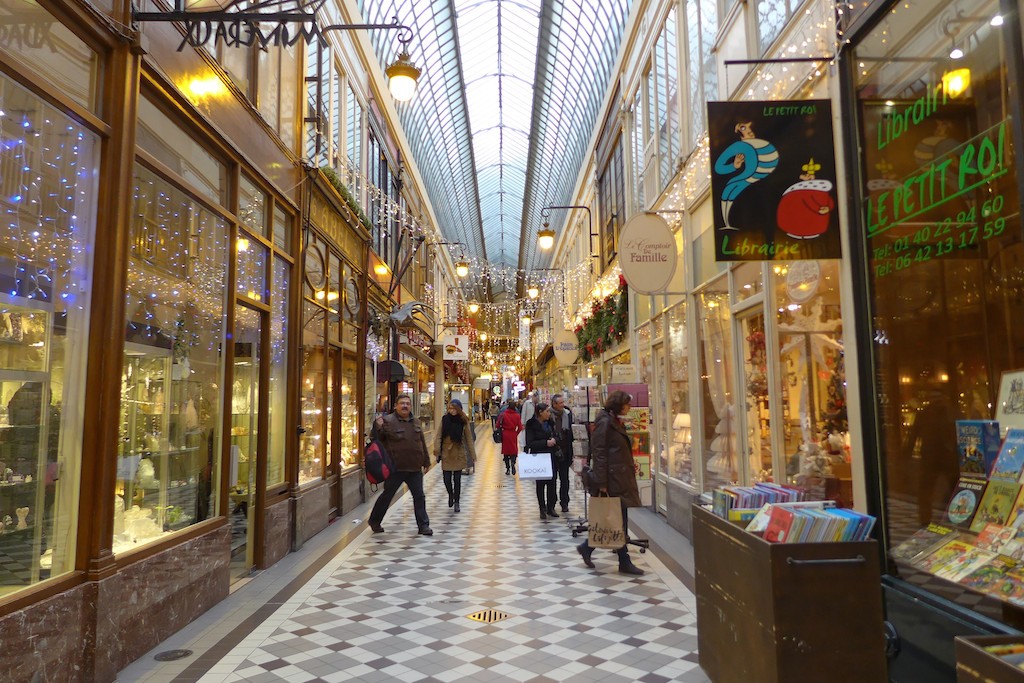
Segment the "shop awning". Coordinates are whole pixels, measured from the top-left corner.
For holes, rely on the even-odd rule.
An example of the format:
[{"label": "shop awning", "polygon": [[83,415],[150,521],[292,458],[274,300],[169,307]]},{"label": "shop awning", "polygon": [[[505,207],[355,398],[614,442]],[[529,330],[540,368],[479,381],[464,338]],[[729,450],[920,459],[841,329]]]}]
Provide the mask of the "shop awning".
[{"label": "shop awning", "polygon": [[376,367],[376,381],[381,383],[386,382],[398,382],[405,381],[411,377],[411,370],[397,360],[386,360],[384,361],[378,361]]}]

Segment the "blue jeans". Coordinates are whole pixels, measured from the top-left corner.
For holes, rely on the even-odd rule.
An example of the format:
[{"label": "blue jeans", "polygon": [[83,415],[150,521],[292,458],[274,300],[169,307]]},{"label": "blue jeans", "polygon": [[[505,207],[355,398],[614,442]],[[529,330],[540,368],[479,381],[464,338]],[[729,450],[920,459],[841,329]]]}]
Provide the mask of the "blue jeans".
[{"label": "blue jeans", "polygon": [[401,485],[405,483],[412,495],[413,499],[415,517],[418,529],[429,526],[429,519],[427,514],[423,486],[423,473],[420,469],[416,471],[399,471],[392,473],[384,483],[383,490],[374,505],[369,518],[369,524],[380,525],[383,518],[391,502]]}]

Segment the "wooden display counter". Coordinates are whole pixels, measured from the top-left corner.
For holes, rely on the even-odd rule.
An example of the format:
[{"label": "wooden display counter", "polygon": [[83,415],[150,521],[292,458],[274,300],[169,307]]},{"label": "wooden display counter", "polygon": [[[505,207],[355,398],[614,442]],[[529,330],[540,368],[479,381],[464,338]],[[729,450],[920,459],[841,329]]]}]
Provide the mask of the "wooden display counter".
[{"label": "wooden display counter", "polygon": [[697,505],[693,509],[693,540],[695,561],[699,664],[714,683],[762,683],[827,680],[831,683],[887,681],[878,544],[874,541],[837,543],[771,544]]}]

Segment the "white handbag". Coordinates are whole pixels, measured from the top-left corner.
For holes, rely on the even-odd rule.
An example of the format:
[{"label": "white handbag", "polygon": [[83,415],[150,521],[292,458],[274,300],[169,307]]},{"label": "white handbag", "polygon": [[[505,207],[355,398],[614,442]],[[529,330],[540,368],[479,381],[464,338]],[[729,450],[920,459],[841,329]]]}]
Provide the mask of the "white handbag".
[{"label": "white handbag", "polygon": [[552,458],[550,453],[518,453],[516,467],[519,479],[524,480],[543,480],[553,478],[554,474],[552,466]]}]

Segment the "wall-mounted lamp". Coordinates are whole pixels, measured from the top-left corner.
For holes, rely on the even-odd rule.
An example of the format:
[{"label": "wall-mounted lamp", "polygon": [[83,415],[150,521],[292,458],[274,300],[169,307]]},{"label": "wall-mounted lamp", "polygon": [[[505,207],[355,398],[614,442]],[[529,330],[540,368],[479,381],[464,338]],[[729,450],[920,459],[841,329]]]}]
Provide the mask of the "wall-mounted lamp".
[{"label": "wall-mounted lamp", "polygon": [[479,310],[479,304],[475,302],[468,303],[468,309],[470,314],[476,314]]},{"label": "wall-mounted lamp", "polygon": [[538,231],[538,245],[540,249],[545,250],[551,249],[553,246],[555,237],[555,233],[549,226],[551,225],[546,221],[543,228]]},{"label": "wall-mounted lamp", "polygon": [[589,206],[579,205],[552,205],[541,208],[541,217],[545,219],[544,228],[538,231],[538,246],[542,249],[547,249],[554,245],[554,231],[550,229],[548,219],[552,210],[556,210],[567,209],[567,210],[578,209],[586,211],[587,215],[588,223],[589,245],[591,258],[599,258],[599,255],[594,252],[593,238],[597,236],[593,231],[592,214]]},{"label": "wall-mounted lamp", "polygon": [[481,342],[486,342],[488,337],[489,336],[485,333],[480,333],[479,338]]},{"label": "wall-mounted lamp", "polygon": [[952,48],[949,54],[949,58],[954,60],[958,60],[963,58],[964,54],[963,50],[957,45],[954,38],[952,44]]},{"label": "wall-mounted lamp", "polygon": [[539,295],[539,289],[536,285],[532,285],[528,288],[527,293],[530,299],[536,299]]},{"label": "wall-mounted lamp", "polygon": [[468,275],[469,271],[469,264],[465,261],[461,261],[456,262],[455,267],[456,275],[460,278],[464,278]]},{"label": "wall-mounted lamp", "polygon": [[411,30],[408,36],[399,35],[399,41],[403,45],[396,60],[386,68],[385,73],[389,80],[389,90],[396,101],[403,102],[410,100],[415,93],[419,76],[421,75],[421,71],[412,61],[408,52],[408,44],[412,38]]},{"label": "wall-mounted lamp", "polygon": [[524,324],[529,325],[531,324],[532,320],[530,316],[524,314],[521,318],[521,322]]}]

